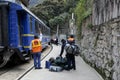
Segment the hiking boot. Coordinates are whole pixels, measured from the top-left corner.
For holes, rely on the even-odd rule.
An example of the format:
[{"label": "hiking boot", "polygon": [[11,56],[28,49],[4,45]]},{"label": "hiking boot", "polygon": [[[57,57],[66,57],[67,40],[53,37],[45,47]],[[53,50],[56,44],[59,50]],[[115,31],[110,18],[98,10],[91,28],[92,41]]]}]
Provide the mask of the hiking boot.
[{"label": "hiking boot", "polygon": [[38,67],[38,69],[42,69],[42,67]]},{"label": "hiking boot", "polygon": [[73,70],[76,70],[76,68],[73,68]]}]

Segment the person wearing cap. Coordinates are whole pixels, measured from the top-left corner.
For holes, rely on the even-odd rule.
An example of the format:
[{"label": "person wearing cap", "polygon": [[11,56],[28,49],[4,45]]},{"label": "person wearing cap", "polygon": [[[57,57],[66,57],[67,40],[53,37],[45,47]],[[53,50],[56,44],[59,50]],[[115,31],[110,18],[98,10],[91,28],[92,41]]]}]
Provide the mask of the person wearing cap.
[{"label": "person wearing cap", "polygon": [[[66,70],[68,70],[68,71],[72,69],[75,70],[76,70],[75,56],[74,54],[69,54],[71,53],[66,52],[66,55],[65,55],[67,59],[67,66]],[[61,40],[62,43],[60,55],[62,58],[62,55],[64,51],[65,48],[66,50],[69,45],[74,45],[75,44],[75,40],[73,35],[70,35],[68,39],[67,38],[67,43],[65,40]]]},{"label": "person wearing cap", "polygon": [[[75,55],[73,54],[71,54],[67,53],[66,55],[68,66],[67,70],[68,68],[68,70],[72,69],[76,70]],[[75,45],[75,40],[73,35],[70,35],[68,39],[67,38],[67,42],[66,47],[69,43],[69,45]]]},{"label": "person wearing cap", "polygon": [[42,48],[41,42],[38,36],[35,35],[33,40],[32,40],[30,45],[30,49],[32,52],[34,63],[35,70],[36,69],[42,69],[41,64],[41,60],[40,62],[41,58],[41,54]]}]

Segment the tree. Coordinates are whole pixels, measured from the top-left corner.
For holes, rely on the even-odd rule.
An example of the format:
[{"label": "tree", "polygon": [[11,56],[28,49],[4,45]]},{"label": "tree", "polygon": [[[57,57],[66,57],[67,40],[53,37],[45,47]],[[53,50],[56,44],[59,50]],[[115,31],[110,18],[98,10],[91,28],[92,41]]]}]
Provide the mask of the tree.
[{"label": "tree", "polygon": [[69,16],[69,14],[67,13],[62,13],[64,14],[60,14],[59,16],[54,17],[54,18],[49,20],[49,24],[51,27],[51,29],[55,31],[57,29],[57,25],[59,25],[61,28],[65,23],[66,25],[67,20]]},{"label": "tree", "polygon": [[[48,24],[48,27],[49,25],[51,29],[55,31],[57,25],[59,24],[59,27],[61,27],[66,24],[70,22],[69,21],[68,18],[69,20],[69,15],[71,15],[71,12],[70,14],[67,12],[71,11],[72,12],[73,11],[72,6],[73,8],[73,2],[76,2],[74,4],[77,2],[73,0],[68,0],[70,1],[66,0],[45,0],[42,4],[38,4],[37,6],[31,8],[31,11],[34,13],[42,20],[47,24]],[[68,29],[68,25],[66,25],[67,27]]]}]

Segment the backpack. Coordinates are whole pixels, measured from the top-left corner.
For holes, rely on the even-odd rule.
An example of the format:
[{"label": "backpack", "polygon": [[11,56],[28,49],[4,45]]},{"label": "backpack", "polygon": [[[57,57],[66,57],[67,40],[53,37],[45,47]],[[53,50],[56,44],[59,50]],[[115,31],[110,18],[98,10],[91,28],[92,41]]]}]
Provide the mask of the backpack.
[{"label": "backpack", "polygon": [[59,66],[55,66],[51,65],[49,69],[49,71],[56,72],[60,72],[64,69],[63,68]]},{"label": "backpack", "polygon": [[80,53],[80,49],[77,45],[73,45],[75,46],[74,51],[74,55],[78,56]]},{"label": "backpack", "polygon": [[60,57],[56,57],[55,63],[58,65],[56,66],[65,67],[63,66],[67,64],[67,60],[65,56],[65,58],[58,56]]},{"label": "backpack", "polygon": [[65,49],[67,54],[74,54],[74,45],[66,44]]},{"label": "backpack", "polygon": [[52,62],[49,67],[49,71],[55,72],[59,72],[63,70],[64,66],[66,61],[65,58],[60,57],[56,57],[56,60],[55,58],[53,63],[53,58],[50,58]]}]

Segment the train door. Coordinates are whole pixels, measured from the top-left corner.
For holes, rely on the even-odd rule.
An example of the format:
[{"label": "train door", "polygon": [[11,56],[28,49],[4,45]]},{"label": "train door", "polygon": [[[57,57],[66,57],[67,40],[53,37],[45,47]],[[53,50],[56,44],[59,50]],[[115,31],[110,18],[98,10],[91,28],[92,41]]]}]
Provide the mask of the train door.
[{"label": "train door", "polygon": [[[2,44],[2,15],[0,12],[0,43],[0,47]],[[1,12],[2,12],[1,8],[0,7],[0,11]]]},{"label": "train door", "polygon": [[21,13],[19,11],[18,13],[18,29],[19,33],[18,31],[19,35],[19,45],[22,46],[22,38],[23,30],[23,26],[22,21],[23,21],[22,17],[23,17]]},{"label": "train door", "polygon": [[8,46],[8,11],[7,6],[2,6],[4,5],[0,6],[0,46]]},{"label": "train door", "polygon": [[35,33],[39,34],[39,24],[36,20],[35,23]]}]

